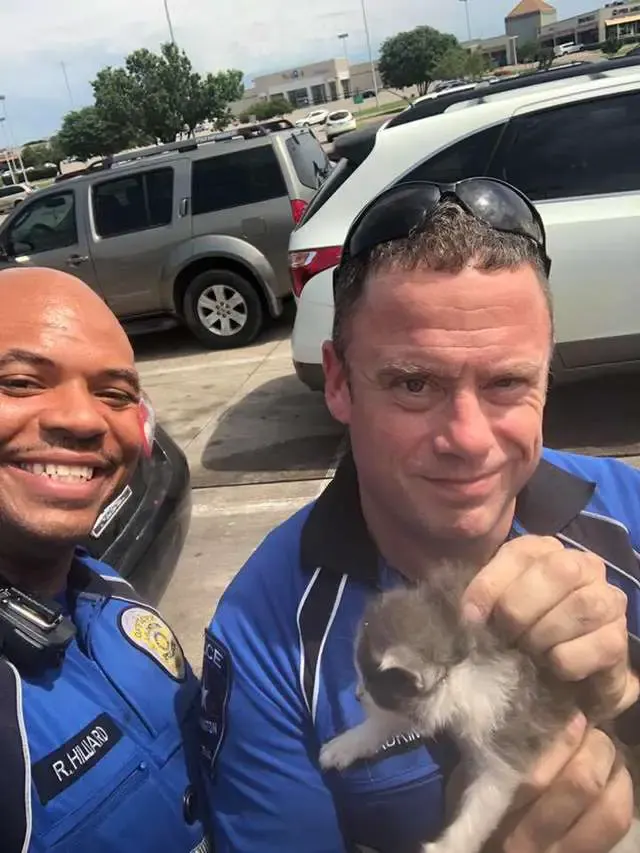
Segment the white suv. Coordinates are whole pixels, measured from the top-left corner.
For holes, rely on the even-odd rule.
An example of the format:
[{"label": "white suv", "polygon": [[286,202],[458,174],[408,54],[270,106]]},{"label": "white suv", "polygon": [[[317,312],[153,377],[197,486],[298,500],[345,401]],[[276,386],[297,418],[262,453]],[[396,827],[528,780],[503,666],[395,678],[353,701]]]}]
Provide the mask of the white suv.
[{"label": "white suv", "polygon": [[333,318],[332,276],[349,226],[361,208],[386,187],[408,180],[454,181],[467,177],[485,175],[501,178],[517,186],[535,202],[545,223],[552,266],[551,280],[556,312],[557,351],[554,372],[561,379],[617,369],[640,361],[640,79],[640,62],[604,62],[565,77],[541,75],[539,84],[502,91],[495,89],[460,93],[438,114],[397,124],[388,121],[376,134],[372,149],[360,164],[343,159],[314,199],[290,239],[290,266],[298,311],[292,337],[293,361],[299,377],[312,389],[322,388],[321,345],[330,336]]}]

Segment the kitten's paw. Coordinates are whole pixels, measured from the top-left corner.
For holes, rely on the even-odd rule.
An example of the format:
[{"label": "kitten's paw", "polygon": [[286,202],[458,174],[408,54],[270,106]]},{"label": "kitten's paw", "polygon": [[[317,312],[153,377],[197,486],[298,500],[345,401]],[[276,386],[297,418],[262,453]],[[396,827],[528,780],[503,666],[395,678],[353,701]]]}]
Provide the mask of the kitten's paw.
[{"label": "kitten's paw", "polygon": [[320,767],[325,770],[330,769],[343,770],[353,763],[358,757],[353,738],[349,737],[350,732],[348,732],[329,741],[321,748],[319,756]]}]

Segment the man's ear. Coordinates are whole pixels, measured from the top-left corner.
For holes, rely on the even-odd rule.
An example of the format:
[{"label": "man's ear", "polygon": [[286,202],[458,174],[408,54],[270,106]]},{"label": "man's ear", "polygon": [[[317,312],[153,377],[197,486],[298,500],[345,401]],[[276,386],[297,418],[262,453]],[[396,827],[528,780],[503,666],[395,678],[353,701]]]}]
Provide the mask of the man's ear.
[{"label": "man's ear", "polygon": [[351,393],[346,365],[340,357],[331,341],[325,341],[322,348],[324,377],[325,381],[324,393],[327,406],[333,417],[342,424],[349,425],[351,413]]}]

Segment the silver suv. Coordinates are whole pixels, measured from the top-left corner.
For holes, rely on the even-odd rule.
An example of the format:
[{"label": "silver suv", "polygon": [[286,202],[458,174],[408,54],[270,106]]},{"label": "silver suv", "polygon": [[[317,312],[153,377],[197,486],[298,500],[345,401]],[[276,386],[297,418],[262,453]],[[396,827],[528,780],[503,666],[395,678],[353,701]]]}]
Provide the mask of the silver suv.
[{"label": "silver suv", "polygon": [[81,278],[99,293],[132,332],[183,322],[210,349],[223,349],[244,345],[254,339],[269,317],[279,316],[290,290],[287,248],[291,231],[332,166],[311,130],[289,128],[246,138],[223,134],[124,153],[93,165],[77,175],[29,196],[0,227],[0,247],[11,260],[66,270]]}]

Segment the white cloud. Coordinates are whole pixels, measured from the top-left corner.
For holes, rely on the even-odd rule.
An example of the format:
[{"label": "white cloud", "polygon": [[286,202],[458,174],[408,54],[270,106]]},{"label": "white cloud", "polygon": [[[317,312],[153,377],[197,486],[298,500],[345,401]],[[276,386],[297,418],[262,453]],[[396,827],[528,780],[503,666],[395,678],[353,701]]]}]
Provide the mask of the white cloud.
[{"label": "white cloud", "polygon": [[[91,6],[78,0],[19,0],[3,10],[3,42],[0,57],[0,89],[7,97],[7,106],[15,137],[23,139],[55,131],[63,114],[71,107],[61,64],[64,60],[75,107],[91,102],[90,81],[104,64],[120,64],[127,53],[143,45],[155,50],[169,36],[162,0],[92,0]],[[196,68],[201,71],[237,67],[249,76],[342,54],[337,33],[349,32],[348,47],[350,56],[364,59],[366,48],[360,0],[226,0],[168,0],[177,42],[188,52]],[[466,37],[464,4],[456,0],[365,0],[374,50],[387,35],[424,23],[454,33],[461,39]],[[469,0],[474,36],[490,36],[503,32],[503,18],[512,6],[494,0]],[[559,0],[562,17],[591,6],[575,0]]]}]

